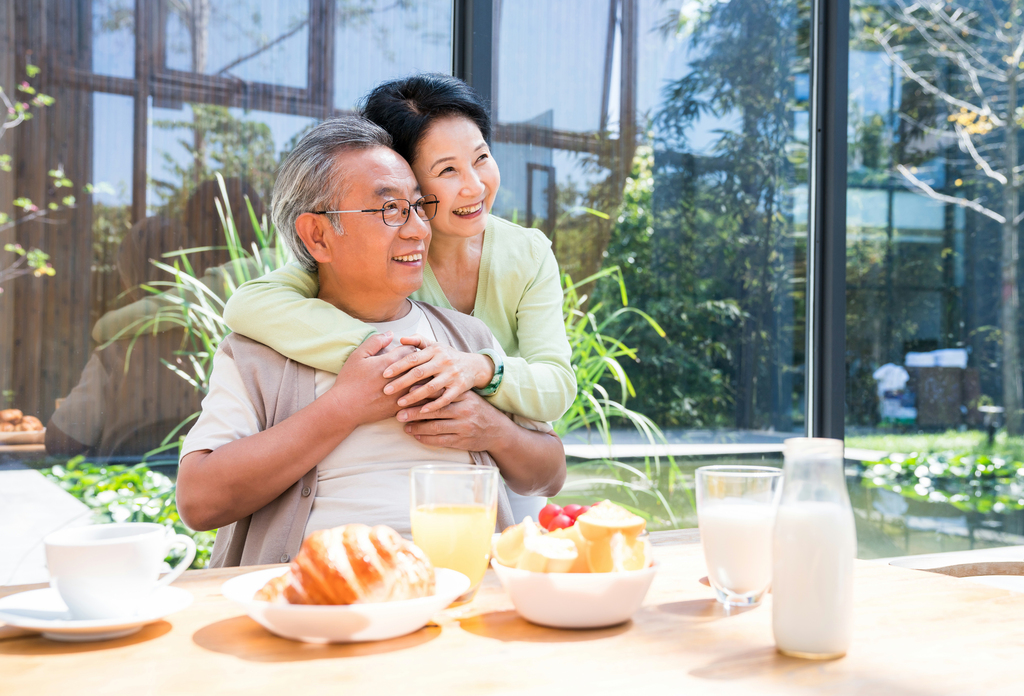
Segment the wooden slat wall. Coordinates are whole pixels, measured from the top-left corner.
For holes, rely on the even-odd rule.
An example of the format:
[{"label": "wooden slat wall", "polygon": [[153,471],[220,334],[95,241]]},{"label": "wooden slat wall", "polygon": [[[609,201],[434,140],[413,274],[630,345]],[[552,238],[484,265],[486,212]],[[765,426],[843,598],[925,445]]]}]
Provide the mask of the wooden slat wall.
[{"label": "wooden slat wall", "polygon": [[[34,221],[18,226],[15,238],[25,247],[37,246],[48,252],[57,274],[51,278],[22,277],[13,282],[15,296],[12,330],[13,358],[5,376],[15,392],[15,406],[46,421],[53,412],[55,398],[67,395],[76,382],[90,354],[89,321],[92,211],[89,197],[78,192],[78,207],[48,216],[50,223]],[[91,178],[92,102],[89,93],[55,86],[52,76],[56,63],[74,64],[90,54],[80,50],[77,11],[90,5],[64,0],[15,0],[16,72],[23,75],[27,55],[42,68],[42,90],[56,98],[56,105],[42,111],[15,131],[15,196],[26,196],[41,205],[64,196],[64,190],[51,190],[47,171],[63,164],[67,176],[79,187]]]},{"label": "wooden slat wall", "polygon": [[[13,326],[15,289],[13,285],[8,283],[0,297],[0,393],[11,388],[13,341]],[[11,89],[15,82],[14,6],[8,2],[2,2],[0,6],[0,84],[6,89]],[[0,172],[0,210],[10,215],[14,212],[12,204],[14,187],[12,174]],[[13,230],[0,233],[0,268],[7,268],[14,260],[14,255],[3,251],[3,245],[14,242],[15,234]],[[14,138],[9,136],[0,141],[0,154],[12,155]],[[4,405],[4,400],[0,396],[0,405]]]}]

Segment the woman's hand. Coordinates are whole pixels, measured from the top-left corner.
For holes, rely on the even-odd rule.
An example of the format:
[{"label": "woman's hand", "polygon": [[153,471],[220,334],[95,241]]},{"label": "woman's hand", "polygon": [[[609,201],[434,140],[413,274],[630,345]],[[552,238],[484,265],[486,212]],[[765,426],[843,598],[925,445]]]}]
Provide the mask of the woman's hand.
[{"label": "woman's hand", "polygon": [[404,430],[425,445],[453,448],[468,451],[488,451],[495,448],[496,440],[502,431],[502,427],[512,423],[504,414],[473,392],[464,392],[447,405],[424,414],[424,408],[408,408],[398,413],[398,420],[407,422]]},{"label": "woman's hand", "polygon": [[[384,393],[389,395],[411,390],[397,402],[401,406],[408,406],[430,399],[434,399],[419,409],[419,413],[426,414],[436,412],[446,407],[471,389],[485,387],[493,377],[494,365],[489,357],[479,354],[461,352],[449,346],[437,343],[418,334],[400,339],[402,344],[420,349],[387,367],[383,374],[384,379],[399,375],[384,388]],[[428,381],[413,388],[417,383]]]}]

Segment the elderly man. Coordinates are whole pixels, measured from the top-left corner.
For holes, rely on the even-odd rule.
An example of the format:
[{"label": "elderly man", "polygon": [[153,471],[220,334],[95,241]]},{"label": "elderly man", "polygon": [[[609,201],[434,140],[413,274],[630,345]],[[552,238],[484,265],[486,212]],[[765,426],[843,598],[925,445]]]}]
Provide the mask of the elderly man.
[{"label": "elderly man", "polygon": [[[282,167],[275,187],[273,213],[279,233],[294,249],[301,243],[317,263],[321,299],[380,331],[365,340],[335,376],[291,361],[268,347],[237,335],[228,336],[218,350],[202,414],[183,445],[177,484],[178,509],[185,523],[196,530],[219,528],[211,566],[285,562],[296,553],[308,532],[345,523],[388,524],[404,534],[410,532],[408,468],[429,462],[497,465],[511,490],[524,495],[553,495],[566,478],[562,443],[551,433],[522,427],[470,391],[447,408],[447,416],[463,423],[451,448],[433,446],[407,433],[395,416],[402,393],[384,394],[383,370],[413,349],[407,346],[396,347],[401,337],[417,334],[466,352],[497,346],[486,326],[472,317],[410,301],[407,297],[420,286],[430,233],[431,204],[423,199],[409,165],[390,149],[390,135],[364,119],[339,119],[323,123],[303,138]],[[499,503],[499,526],[512,522],[506,498]],[[353,211],[342,218],[319,211]]]}]

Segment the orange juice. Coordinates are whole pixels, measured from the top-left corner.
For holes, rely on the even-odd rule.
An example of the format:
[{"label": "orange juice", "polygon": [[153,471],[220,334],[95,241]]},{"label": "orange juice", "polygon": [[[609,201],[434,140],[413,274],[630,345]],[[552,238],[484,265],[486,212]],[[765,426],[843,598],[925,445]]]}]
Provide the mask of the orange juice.
[{"label": "orange juice", "polygon": [[411,512],[411,522],[414,542],[422,549],[435,566],[455,570],[468,576],[471,583],[470,588],[475,588],[481,581],[488,565],[492,537],[496,521],[496,506],[464,504],[460,505],[420,505]]}]

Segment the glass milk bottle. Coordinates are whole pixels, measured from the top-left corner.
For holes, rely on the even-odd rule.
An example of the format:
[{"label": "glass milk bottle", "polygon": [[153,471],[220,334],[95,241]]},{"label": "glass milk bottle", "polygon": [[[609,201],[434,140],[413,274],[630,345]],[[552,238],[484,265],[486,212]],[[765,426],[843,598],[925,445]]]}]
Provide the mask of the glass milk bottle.
[{"label": "glass milk bottle", "polygon": [[856,536],[853,513],[846,486],[844,467],[844,443],[840,440],[820,438],[795,438],[786,440],[783,491],[774,526],[772,596],[774,637],[779,651],[790,656],[812,659],[830,659],[843,656],[848,650],[852,626],[853,564],[856,552]]}]

